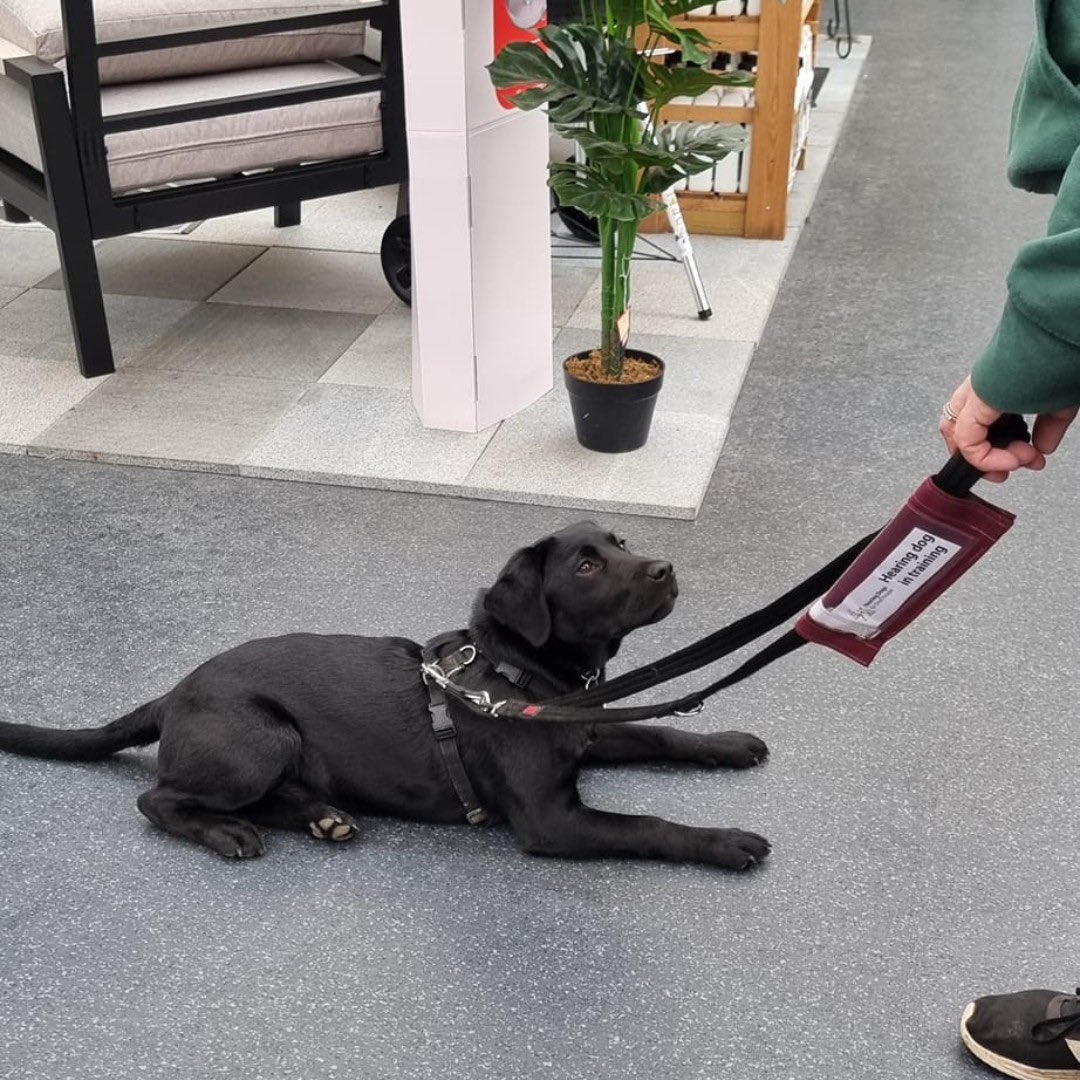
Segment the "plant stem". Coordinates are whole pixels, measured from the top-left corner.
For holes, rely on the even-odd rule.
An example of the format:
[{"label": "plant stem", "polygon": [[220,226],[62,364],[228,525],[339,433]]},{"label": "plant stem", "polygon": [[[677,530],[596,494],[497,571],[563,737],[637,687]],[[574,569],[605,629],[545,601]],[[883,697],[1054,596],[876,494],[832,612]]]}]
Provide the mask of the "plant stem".
[{"label": "plant stem", "polygon": [[621,343],[615,324],[617,315],[621,312],[617,306],[616,253],[616,224],[612,219],[602,217],[597,220],[601,252],[601,355],[603,371],[608,376],[617,379],[622,376],[622,352]]}]

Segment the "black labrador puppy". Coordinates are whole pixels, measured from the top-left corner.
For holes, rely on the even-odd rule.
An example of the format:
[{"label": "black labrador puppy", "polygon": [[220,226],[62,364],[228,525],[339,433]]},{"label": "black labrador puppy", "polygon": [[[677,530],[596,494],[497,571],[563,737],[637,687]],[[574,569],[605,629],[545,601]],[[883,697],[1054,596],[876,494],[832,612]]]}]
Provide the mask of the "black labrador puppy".
[{"label": "black labrador puppy", "polygon": [[[421,676],[421,645],[404,638],[297,634],[249,642],[208,660],[167,693],[102,728],[67,731],[0,722],[0,749],[33,756],[82,761],[99,759],[127,747],[159,741],[157,785],[138,798],[139,809],[157,826],[231,857],[252,857],[265,851],[257,825],[311,831],[318,839],[347,840],[356,834],[356,823],[344,809],[444,823],[462,822],[465,812],[433,730],[428,688]],[[583,805],[576,785],[581,764],[660,760],[742,768],[758,764],[768,753],[762,740],[737,732],[702,734],[659,726],[511,721],[478,714],[451,700],[449,707],[463,770],[484,810],[509,822],[523,851],[561,857],[628,856],[700,861],[731,869],[746,869],[770,852],[766,839],[741,830],[688,827],[652,817],[601,812]],[[492,587],[480,593],[467,630],[443,637],[440,654],[474,645],[476,658],[453,677],[456,683],[500,697],[539,700],[581,688],[583,679],[600,677],[627,633],[670,614],[679,591],[671,564],[632,555],[620,539],[590,523],[581,523],[515,552]]]}]

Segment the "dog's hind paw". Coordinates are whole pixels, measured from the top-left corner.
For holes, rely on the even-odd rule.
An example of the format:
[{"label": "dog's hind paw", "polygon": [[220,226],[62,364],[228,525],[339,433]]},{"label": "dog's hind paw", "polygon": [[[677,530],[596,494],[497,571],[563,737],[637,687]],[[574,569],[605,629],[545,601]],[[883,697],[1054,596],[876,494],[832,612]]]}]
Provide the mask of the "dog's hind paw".
[{"label": "dog's hind paw", "polygon": [[340,811],[327,807],[323,816],[309,822],[309,828],[313,836],[318,839],[340,842],[350,840],[357,834],[358,828],[356,823],[347,815]]}]

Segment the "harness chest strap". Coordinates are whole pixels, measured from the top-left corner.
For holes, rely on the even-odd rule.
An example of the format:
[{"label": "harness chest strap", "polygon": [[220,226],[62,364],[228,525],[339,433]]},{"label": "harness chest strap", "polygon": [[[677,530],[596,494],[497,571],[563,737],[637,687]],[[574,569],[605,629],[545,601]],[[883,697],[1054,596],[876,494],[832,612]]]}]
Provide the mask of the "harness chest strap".
[{"label": "harness chest strap", "polygon": [[[431,717],[433,733],[452,784],[465,812],[466,820],[473,825],[486,824],[490,819],[488,812],[482,806],[470,781],[461,758],[456,736],[456,729],[447,709],[447,696],[438,684],[425,676],[424,680],[429,699],[428,709]],[[460,649],[440,660],[435,649],[428,645],[423,648],[423,663],[439,668],[447,677],[466,665],[475,657],[475,650],[470,646]]]}]

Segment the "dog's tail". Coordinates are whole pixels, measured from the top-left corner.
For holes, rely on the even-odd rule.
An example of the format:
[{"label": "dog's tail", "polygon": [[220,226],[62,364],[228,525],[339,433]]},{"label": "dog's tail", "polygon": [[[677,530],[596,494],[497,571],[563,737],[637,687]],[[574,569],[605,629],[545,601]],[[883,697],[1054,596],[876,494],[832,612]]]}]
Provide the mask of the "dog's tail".
[{"label": "dog's tail", "polygon": [[0,750],[26,756],[71,761],[93,761],[102,759],[122,749],[149,744],[158,740],[160,729],[157,701],[143,705],[126,715],[100,728],[70,729],[46,728],[23,724],[0,722]]}]

